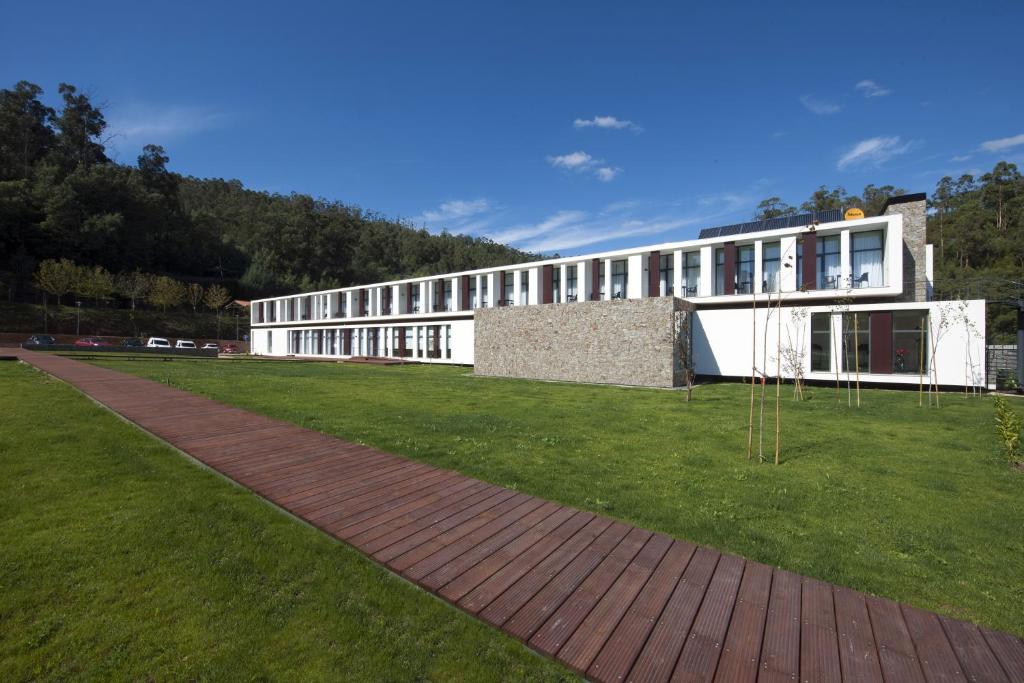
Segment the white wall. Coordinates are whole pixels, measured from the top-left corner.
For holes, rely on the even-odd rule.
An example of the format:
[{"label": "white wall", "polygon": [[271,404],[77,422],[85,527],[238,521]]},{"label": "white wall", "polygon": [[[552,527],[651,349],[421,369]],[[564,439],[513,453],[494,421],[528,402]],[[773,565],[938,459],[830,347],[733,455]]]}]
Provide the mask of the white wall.
[{"label": "white wall", "polygon": [[[772,311],[770,319],[767,308],[758,308],[756,319],[756,340],[751,332],[754,313],[748,308],[698,310],[693,316],[692,326],[694,363],[697,374],[713,376],[746,377],[751,375],[752,355],[756,341],[756,362],[759,369],[772,376],[776,373],[776,356],[779,322],[776,311]],[[924,302],[853,305],[846,308],[850,312],[867,311],[929,310],[930,327],[929,344],[936,344],[934,353],[939,385],[984,385],[985,329],[984,301],[974,300],[964,302]],[[838,315],[839,308],[827,306],[783,307],[781,321],[782,347],[798,347],[801,339],[804,350],[804,379],[835,381],[835,372],[810,372],[810,313],[832,312]],[[876,382],[918,384],[918,374],[873,374],[861,371],[861,382]],[[805,310],[808,315],[799,325],[792,316],[795,310]],[[966,326],[960,318],[967,318],[971,327]],[[791,377],[791,373],[782,372],[784,377]],[[834,324],[833,335],[839,331]],[[839,374],[845,381],[845,372]]]}]

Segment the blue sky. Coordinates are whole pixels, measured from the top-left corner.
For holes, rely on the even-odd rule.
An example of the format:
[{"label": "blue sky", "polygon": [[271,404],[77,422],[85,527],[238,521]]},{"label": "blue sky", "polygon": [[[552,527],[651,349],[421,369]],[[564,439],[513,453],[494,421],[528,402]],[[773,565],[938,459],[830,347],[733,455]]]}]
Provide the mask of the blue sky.
[{"label": "blue sky", "polygon": [[1019,51],[1024,2],[753,3],[745,7],[725,3],[441,2],[294,3],[6,3],[0,28],[0,87],[25,79],[41,85],[53,103],[60,80],[78,85],[105,107],[117,160],[132,163],[144,143],[162,143],[179,173],[239,179],[249,187],[283,193],[298,191],[341,201],[439,230],[485,235],[529,250],[570,254],[693,237],[701,227],[750,219],[758,200],[775,194],[797,205],[821,183],[859,192],[866,183],[901,185],[911,191],[931,191],[941,175],[988,171],[996,160],[1024,161],[1024,70]]}]

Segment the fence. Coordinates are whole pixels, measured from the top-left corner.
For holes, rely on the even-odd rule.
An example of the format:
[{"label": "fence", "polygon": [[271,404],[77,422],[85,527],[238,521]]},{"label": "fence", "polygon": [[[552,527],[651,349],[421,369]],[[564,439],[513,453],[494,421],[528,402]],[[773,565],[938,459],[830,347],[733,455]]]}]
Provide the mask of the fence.
[{"label": "fence", "polygon": [[1017,369],[1017,345],[988,345],[986,351],[987,384],[990,386],[994,385],[1001,389],[1007,388],[1007,377],[1015,382]]}]

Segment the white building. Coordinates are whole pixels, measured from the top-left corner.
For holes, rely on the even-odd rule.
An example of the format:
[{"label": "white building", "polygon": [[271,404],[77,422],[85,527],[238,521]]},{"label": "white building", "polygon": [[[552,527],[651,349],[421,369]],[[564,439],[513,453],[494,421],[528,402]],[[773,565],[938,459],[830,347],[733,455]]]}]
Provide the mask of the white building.
[{"label": "white building", "polygon": [[[635,248],[257,300],[252,303],[251,350],[260,355],[344,358],[358,356],[396,357],[427,363],[474,364],[474,312],[487,307],[571,306],[578,302],[677,296],[690,306],[689,341],[694,372],[700,377],[750,377],[752,364],[774,376],[778,363],[789,378],[799,369],[805,379],[834,381],[837,373],[858,372],[862,383],[918,383],[932,365],[941,385],[980,385],[984,377],[985,301],[932,302],[931,245],[925,244],[925,199],[923,194],[893,198],[880,216],[847,220],[837,211],[704,230],[698,239]],[[572,339],[567,353],[586,353],[587,339]]]}]

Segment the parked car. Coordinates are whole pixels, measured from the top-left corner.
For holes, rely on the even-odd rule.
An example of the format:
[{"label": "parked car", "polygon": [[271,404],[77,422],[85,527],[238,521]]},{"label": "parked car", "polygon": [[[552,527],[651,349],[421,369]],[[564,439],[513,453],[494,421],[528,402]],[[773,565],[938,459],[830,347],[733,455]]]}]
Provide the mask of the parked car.
[{"label": "parked car", "polygon": [[79,347],[102,347],[111,346],[111,343],[99,337],[87,337],[78,339],[74,342],[74,346]]},{"label": "parked car", "polygon": [[213,342],[206,342],[201,348],[204,350],[220,350],[218,344]]},{"label": "parked car", "polygon": [[175,345],[175,348],[180,349],[197,349],[196,345],[194,341],[190,340],[178,339]]},{"label": "parked car", "polygon": [[171,348],[171,345],[168,339],[159,337],[151,337],[147,340],[146,347],[151,348]]},{"label": "parked car", "polygon": [[27,345],[53,345],[57,343],[54,337],[47,335],[31,335],[25,343]]},{"label": "parked car", "polygon": [[223,349],[221,349],[221,352],[227,354],[234,354],[239,353],[239,349],[237,345],[238,344],[231,343],[224,345]]},{"label": "parked car", "polygon": [[121,347],[142,347],[144,346],[143,342],[139,339],[135,338],[124,339],[121,343]]}]

